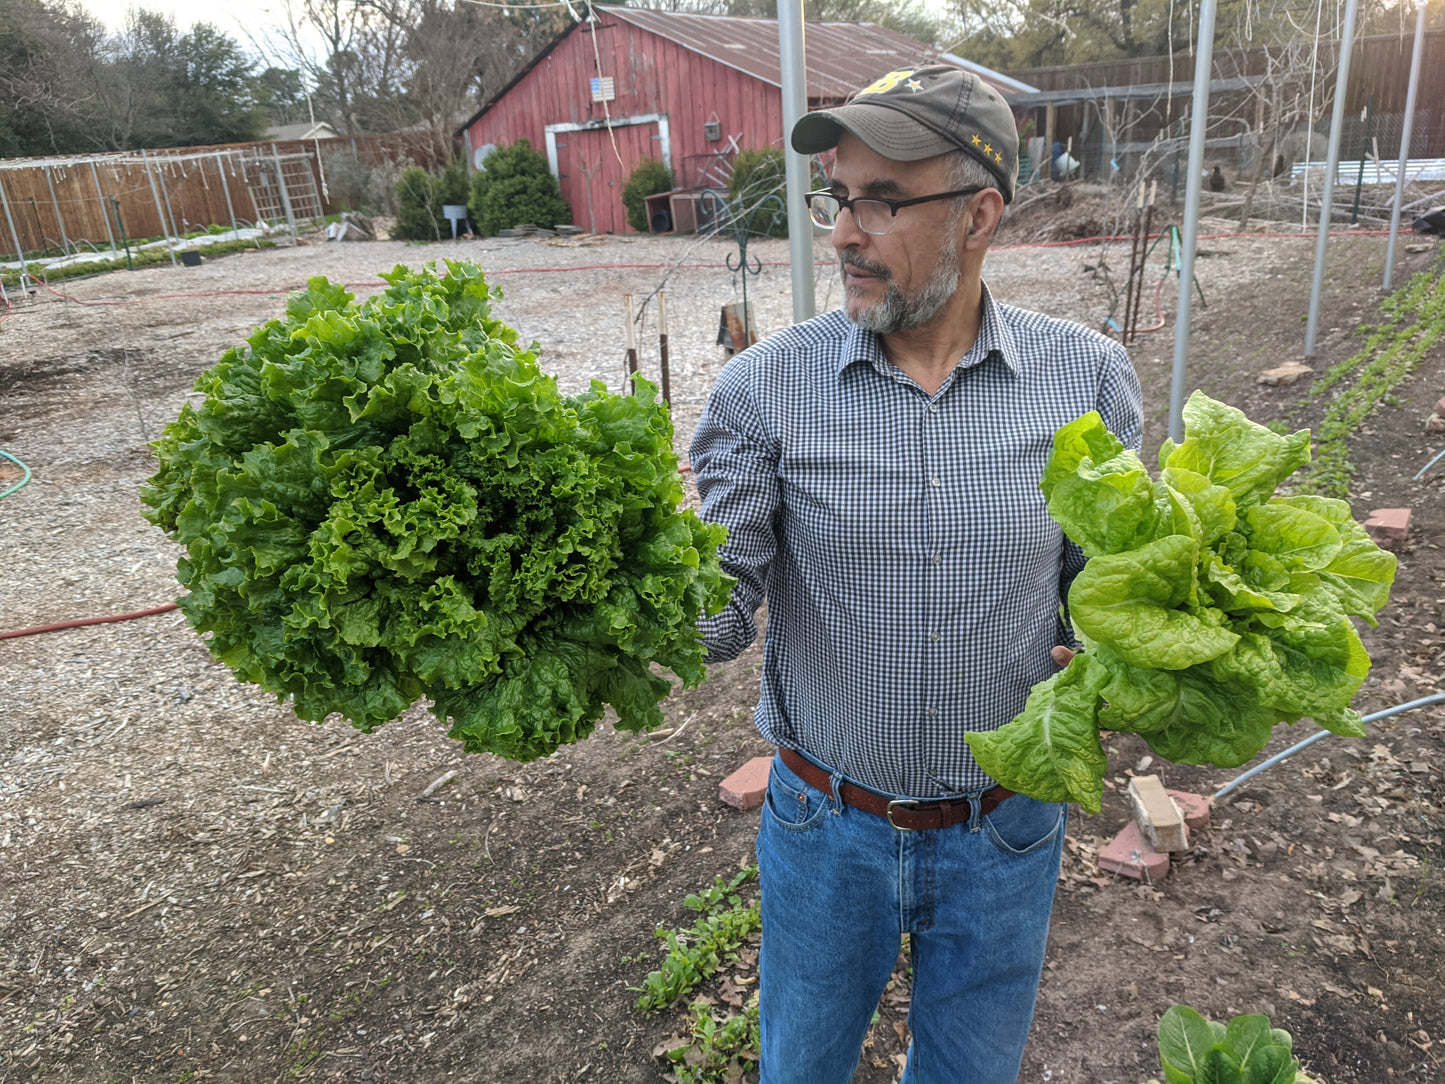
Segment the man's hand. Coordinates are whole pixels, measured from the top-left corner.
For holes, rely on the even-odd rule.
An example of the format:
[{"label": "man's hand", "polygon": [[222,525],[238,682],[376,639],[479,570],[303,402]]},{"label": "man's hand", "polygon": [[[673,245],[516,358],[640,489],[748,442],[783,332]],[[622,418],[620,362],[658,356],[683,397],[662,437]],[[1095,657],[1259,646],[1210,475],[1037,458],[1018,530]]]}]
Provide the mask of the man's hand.
[{"label": "man's hand", "polygon": [[1051,657],[1059,667],[1066,667],[1077,652],[1067,647],[1061,646],[1055,646],[1051,651]]}]

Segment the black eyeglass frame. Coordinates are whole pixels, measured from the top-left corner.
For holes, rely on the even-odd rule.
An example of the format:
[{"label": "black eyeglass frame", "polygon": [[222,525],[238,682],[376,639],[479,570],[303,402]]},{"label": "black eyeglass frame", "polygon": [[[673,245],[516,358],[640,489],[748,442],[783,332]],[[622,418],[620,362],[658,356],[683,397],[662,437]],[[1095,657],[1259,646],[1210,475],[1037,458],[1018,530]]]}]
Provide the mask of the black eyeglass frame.
[{"label": "black eyeglass frame", "polygon": [[[836,217],[833,225],[819,223],[812,213],[814,199],[825,197],[838,203],[840,211],[845,208],[851,211],[860,231],[877,236],[884,236],[896,229],[896,217],[899,210],[903,207],[974,194],[993,186],[984,185],[965,188],[946,192],[900,200],[894,200],[878,197],[842,197],[829,190],[820,190],[806,193],[805,197],[813,222],[822,228],[832,229],[836,223]],[[890,212],[890,227],[883,235],[866,229],[859,223],[854,204],[860,202],[880,204],[887,206]]]}]

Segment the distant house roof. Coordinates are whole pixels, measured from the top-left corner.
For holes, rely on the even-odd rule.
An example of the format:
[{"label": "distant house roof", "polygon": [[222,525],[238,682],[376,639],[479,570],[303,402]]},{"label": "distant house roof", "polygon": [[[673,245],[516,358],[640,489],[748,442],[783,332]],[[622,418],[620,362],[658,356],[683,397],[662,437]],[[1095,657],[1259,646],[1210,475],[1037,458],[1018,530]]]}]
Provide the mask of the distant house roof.
[{"label": "distant house roof", "polygon": [[[974,72],[1006,95],[1035,89],[1003,74],[943,52],[900,33],[870,22],[823,22],[806,24],[805,47],[808,98],[834,100],[845,98],[884,72],[925,62],[948,63]],[[782,85],[777,19],[687,13],[599,5],[595,8],[774,86]]]},{"label": "distant house roof", "polygon": [[263,138],[267,140],[298,140],[339,138],[339,134],[329,123],[322,121],[313,123],[303,123],[277,126],[268,129]]},{"label": "distant house roof", "polygon": [[[1007,96],[1037,91],[1036,87],[871,22],[811,22],[806,24],[807,95],[810,103],[838,102],[887,71],[922,63],[948,63],[973,72]],[[782,82],[777,19],[671,12],[594,4],[593,10],[622,20],[778,88]],[[468,128],[484,115],[569,35],[577,31],[577,25],[551,41],[459,128]]]}]

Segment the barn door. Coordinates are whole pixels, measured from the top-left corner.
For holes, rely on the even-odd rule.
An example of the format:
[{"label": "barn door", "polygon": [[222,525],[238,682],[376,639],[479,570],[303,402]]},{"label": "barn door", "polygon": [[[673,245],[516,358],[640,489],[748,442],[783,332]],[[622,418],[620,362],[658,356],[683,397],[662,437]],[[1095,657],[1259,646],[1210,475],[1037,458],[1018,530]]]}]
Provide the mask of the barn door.
[{"label": "barn door", "polygon": [[657,121],[645,123],[618,125],[611,128],[567,132],[558,138],[562,190],[572,209],[573,222],[594,233],[632,233],[622,201],[622,191],[633,170],[643,158],[660,158]]}]

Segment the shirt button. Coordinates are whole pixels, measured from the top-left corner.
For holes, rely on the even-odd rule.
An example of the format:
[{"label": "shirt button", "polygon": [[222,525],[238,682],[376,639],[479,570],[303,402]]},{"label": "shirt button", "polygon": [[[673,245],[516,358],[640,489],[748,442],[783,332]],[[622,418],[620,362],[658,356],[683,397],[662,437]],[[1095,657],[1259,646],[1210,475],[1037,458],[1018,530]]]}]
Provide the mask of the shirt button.
[{"label": "shirt button", "polygon": [[938,709],[935,707],[931,707],[927,710],[927,714],[929,718],[936,718],[938,714]]},{"label": "shirt button", "polygon": [[932,563],[936,566],[941,565],[942,559],[941,551],[935,551],[932,556]]},{"label": "shirt button", "polygon": [[930,640],[935,643],[939,641],[941,637],[940,631],[935,630],[930,633]]},{"label": "shirt button", "polygon": [[938,407],[936,403],[930,402],[927,407],[928,413],[932,414],[936,414],[938,411]]},{"label": "shirt button", "polygon": [[930,484],[935,488],[941,487],[941,478],[936,475],[930,478]]}]

